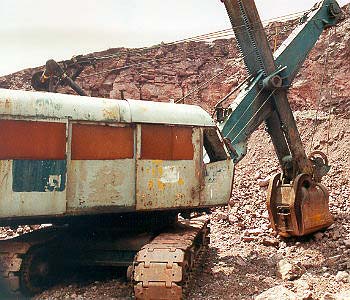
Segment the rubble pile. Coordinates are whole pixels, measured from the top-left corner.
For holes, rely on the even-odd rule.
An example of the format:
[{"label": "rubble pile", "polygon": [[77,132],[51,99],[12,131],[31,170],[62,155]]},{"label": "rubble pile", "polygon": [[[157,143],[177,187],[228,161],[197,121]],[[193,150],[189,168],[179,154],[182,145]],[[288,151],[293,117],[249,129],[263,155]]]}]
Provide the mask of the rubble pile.
[{"label": "rubble pile", "polygon": [[[337,299],[348,299],[350,288],[349,276],[350,272],[350,186],[349,182],[350,166],[350,119],[339,117],[332,119],[330,129],[328,119],[324,119],[314,126],[315,111],[298,111],[295,115],[307,150],[318,149],[327,153],[332,167],[324,182],[330,191],[330,209],[335,218],[335,223],[325,231],[316,233],[308,237],[286,239],[276,236],[270,227],[266,207],[266,179],[279,171],[278,162],[275,157],[273,147],[263,127],[259,128],[251,137],[247,156],[236,166],[234,189],[228,208],[217,209],[212,216],[211,246],[202,277],[198,278],[193,293],[192,299],[253,299],[312,299],[316,300]],[[328,130],[331,138],[327,143]],[[284,294],[286,289],[293,293]],[[272,298],[277,289],[279,294]],[[310,146],[313,135],[313,147]]]}]

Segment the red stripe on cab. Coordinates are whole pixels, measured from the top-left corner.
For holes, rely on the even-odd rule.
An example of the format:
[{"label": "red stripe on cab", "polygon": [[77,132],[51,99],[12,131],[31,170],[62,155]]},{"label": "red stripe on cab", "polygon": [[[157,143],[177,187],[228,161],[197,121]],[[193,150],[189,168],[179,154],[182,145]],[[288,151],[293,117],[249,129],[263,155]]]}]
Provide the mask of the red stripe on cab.
[{"label": "red stripe on cab", "polygon": [[97,125],[73,124],[72,129],[72,160],[108,160],[133,158],[134,154],[134,131],[132,127],[117,127]]},{"label": "red stripe on cab", "polygon": [[66,124],[63,123],[27,121],[15,120],[0,120],[0,160],[13,159],[44,160],[61,160],[65,159],[66,149]]}]

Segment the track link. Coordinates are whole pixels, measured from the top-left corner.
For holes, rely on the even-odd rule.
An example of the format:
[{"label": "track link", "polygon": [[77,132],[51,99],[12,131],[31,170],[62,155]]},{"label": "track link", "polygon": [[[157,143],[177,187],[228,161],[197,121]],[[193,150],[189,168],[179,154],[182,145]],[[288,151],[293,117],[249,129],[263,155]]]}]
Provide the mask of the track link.
[{"label": "track link", "polygon": [[31,245],[27,243],[18,243],[14,242],[0,241],[0,289],[1,299],[18,299],[21,294],[20,271],[22,263],[23,257],[27,252]]},{"label": "track link", "polygon": [[179,221],[173,228],[156,236],[151,242],[142,247],[135,257],[133,268],[133,273],[134,291],[136,299],[149,300],[168,299],[177,300],[185,297],[191,276],[196,269],[209,243],[209,229],[208,225],[209,221],[207,217],[201,217],[196,219]]},{"label": "track link", "polygon": [[51,227],[53,228],[46,228],[14,238],[0,241],[0,300],[27,299],[23,295],[23,293],[28,294],[32,294],[39,291],[39,289],[33,289],[26,273],[27,271],[25,267],[27,261],[34,249],[36,249],[41,246],[46,246],[61,230]]}]

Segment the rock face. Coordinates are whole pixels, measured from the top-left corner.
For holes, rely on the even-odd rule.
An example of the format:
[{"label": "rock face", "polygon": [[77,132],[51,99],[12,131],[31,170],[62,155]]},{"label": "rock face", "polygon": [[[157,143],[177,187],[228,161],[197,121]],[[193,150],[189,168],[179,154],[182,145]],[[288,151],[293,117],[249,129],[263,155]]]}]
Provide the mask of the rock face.
[{"label": "rock face", "polygon": [[350,281],[350,275],[345,271],[340,271],[336,274],[335,279],[336,281],[346,283]]},{"label": "rock face", "polygon": [[[222,39],[211,42],[187,42],[172,44],[161,44],[150,48],[136,49],[118,48],[96,53],[89,54],[88,57],[107,57],[98,61],[94,67],[87,67],[78,78],[77,82],[92,96],[120,99],[122,89],[126,98],[160,101],[178,100],[193,90],[197,90],[185,99],[185,103],[197,104],[210,111],[217,102],[243,80],[247,75],[234,39]],[[320,107],[326,111],[330,109],[335,112],[348,114],[350,110],[349,104],[350,90],[347,86],[350,79],[350,67],[348,62],[350,58],[350,20],[347,18],[338,25],[336,32],[331,28],[325,31],[317,44],[308,57],[294,83],[289,96],[291,102],[294,109],[307,109]],[[0,78],[0,88],[31,90],[30,83],[31,74],[39,68],[22,71]],[[280,44],[288,35],[298,22],[290,21],[286,23],[270,23],[266,29],[271,46],[276,42]],[[206,85],[201,85],[214,76],[218,76]],[[60,92],[74,93],[68,89],[61,89]],[[276,27],[282,28],[276,36]],[[348,16],[349,6],[344,8]],[[43,58],[44,61],[51,58]]]}]

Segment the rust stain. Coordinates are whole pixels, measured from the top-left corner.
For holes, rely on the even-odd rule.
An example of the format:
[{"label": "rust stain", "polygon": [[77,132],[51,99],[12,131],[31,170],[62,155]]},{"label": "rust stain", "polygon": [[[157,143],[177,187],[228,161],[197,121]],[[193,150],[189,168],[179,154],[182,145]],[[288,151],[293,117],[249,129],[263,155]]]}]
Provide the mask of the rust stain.
[{"label": "rust stain", "polygon": [[120,159],[133,158],[134,154],[134,135],[133,128],[129,127],[116,127],[92,125],[73,124],[72,131],[72,160],[103,160]]},{"label": "rust stain", "polygon": [[184,185],[184,180],[181,178],[179,178],[178,183],[180,185]]},{"label": "rust stain", "polygon": [[159,166],[158,164],[157,169],[158,176],[162,176],[163,174],[163,168],[160,164]]},{"label": "rust stain", "polygon": [[0,159],[39,159],[43,160],[48,159],[65,159],[66,147],[66,126],[64,123],[44,122],[9,120],[0,120],[0,139],[1,143],[0,152]]},{"label": "rust stain", "polygon": [[177,126],[151,125],[147,125],[143,124],[141,131],[141,159],[160,160],[192,160],[194,155],[194,147],[192,141],[192,136],[193,130],[191,127]]},{"label": "rust stain", "polygon": [[10,99],[6,99],[5,101],[0,101],[1,106],[2,105],[4,104],[5,110],[9,112],[11,110],[12,106],[12,101],[11,103]]},{"label": "rust stain", "polygon": [[12,107],[12,101],[11,103],[10,99],[6,99],[4,100],[0,100],[0,106],[3,106],[7,112],[10,112]]},{"label": "rust stain", "polygon": [[160,191],[164,191],[165,189],[166,184],[161,181],[158,179],[157,182],[158,190]]},{"label": "rust stain", "polygon": [[153,160],[152,173],[152,177],[156,178],[161,177],[163,173],[163,169],[162,165],[163,161],[159,160],[155,160],[154,162]]},{"label": "rust stain", "polygon": [[116,120],[118,120],[119,116],[119,113],[117,109],[113,108],[114,109],[104,109],[103,111],[103,115],[105,119]]},{"label": "rust stain", "polygon": [[150,191],[153,190],[154,184],[153,180],[150,180],[148,183],[148,188]]}]

